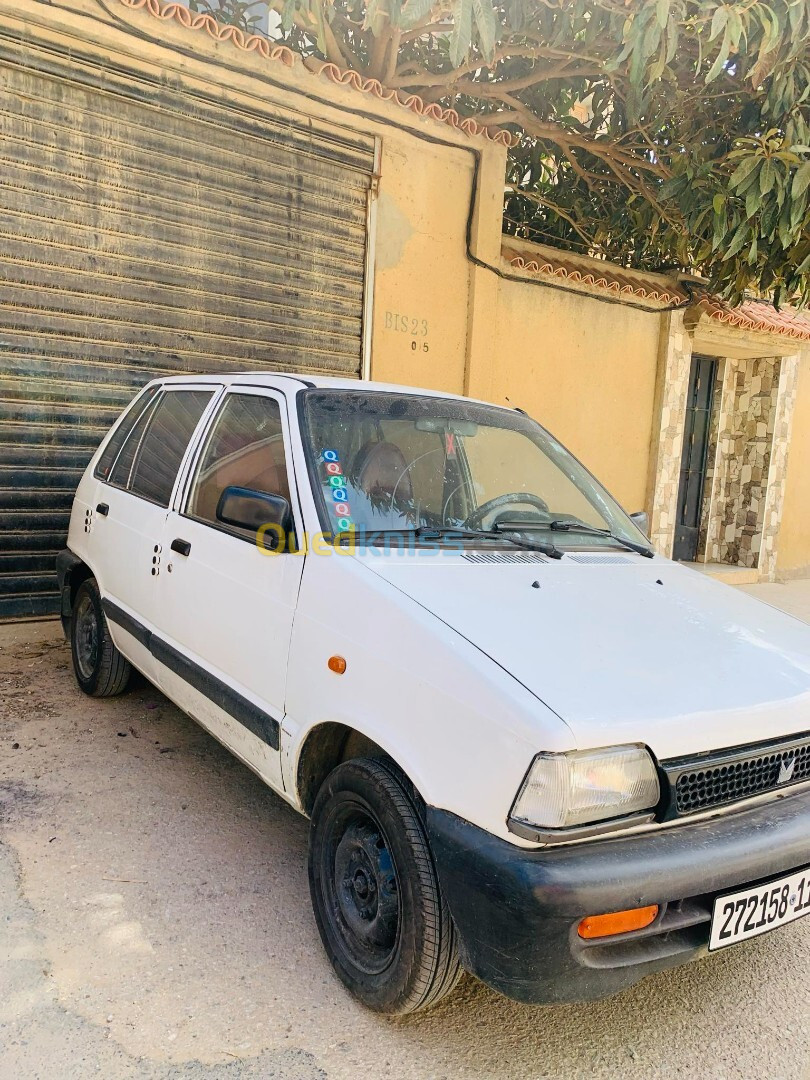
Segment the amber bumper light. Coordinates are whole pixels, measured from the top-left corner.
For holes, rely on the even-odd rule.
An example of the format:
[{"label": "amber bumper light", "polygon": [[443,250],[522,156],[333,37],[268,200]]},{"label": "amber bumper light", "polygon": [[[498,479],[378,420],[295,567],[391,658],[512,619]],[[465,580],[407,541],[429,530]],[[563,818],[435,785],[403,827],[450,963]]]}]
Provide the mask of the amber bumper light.
[{"label": "amber bumper light", "polygon": [[658,915],[659,905],[653,905],[604,915],[589,916],[582,920],[578,927],[578,935],[584,939],[590,939],[606,937],[642,929],[652,924]]}]

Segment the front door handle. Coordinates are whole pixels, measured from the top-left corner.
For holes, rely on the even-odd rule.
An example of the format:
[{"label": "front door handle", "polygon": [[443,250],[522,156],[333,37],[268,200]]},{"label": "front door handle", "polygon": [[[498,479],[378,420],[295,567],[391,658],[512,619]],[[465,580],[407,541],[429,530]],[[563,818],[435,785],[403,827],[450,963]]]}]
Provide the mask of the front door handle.
[{"label": "front door handle", "polygon": [[186,540],[179,538],[175,538],[171,544],[171,550],[183,556],[189,556],[191,549],[191,543]]},{"label": "front door handle", "polygon": [[109,512],[109,505],[103,502],[97,504],[96,511],[99,515],[103,516],[107,516]]}]

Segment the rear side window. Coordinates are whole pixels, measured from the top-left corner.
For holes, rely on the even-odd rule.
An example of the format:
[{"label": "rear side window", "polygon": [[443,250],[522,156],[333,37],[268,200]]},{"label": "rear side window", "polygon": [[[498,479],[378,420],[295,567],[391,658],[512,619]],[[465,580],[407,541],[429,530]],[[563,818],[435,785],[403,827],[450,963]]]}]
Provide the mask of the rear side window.
[{"label": "rear side window", "polygon": [[163,506],[168,506],[172,490],[181,462],[197,424],[213,395],[213,391],[191,390],[179,390],[166,393],[157,406],[137,450],[128,489],[133,493]]},{"label": "rear side window", "polygon": [[164,393],[145,409],[132,427],[120,452],[110,475],[110,482],[162,506],[167,506],[181,462],[194,431],[214,391],[192,390],[172,390]]},{"label": "rear side window", "polygon": [[139,419],[154,400],[158,392],[158,386],[150,388],[134,400],[128,408],[101,455],[94,470],[94,476],[103,481],[108,481],[114,464],[122,447],[128,436]]}]

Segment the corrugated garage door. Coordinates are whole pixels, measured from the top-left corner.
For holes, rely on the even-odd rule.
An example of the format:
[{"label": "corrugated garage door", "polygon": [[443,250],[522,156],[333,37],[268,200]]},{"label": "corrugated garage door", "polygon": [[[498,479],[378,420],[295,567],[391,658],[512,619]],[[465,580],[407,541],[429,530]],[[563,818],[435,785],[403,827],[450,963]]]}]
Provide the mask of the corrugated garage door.
[{"label": "corrugated garage door", "polygon": [[0,617],[47,614],[58,610],[53,556],[64,543],[73,489],[95,446],[135,389],[157,373],[260,368],[357,375],[361,365],[367,207],[374,157],[373,139],[362,135],[342,137],[281,113],[256,114],[217,104],[133,75],[72,51],[69,63],[52,50],[14,43],[0,31]]}]

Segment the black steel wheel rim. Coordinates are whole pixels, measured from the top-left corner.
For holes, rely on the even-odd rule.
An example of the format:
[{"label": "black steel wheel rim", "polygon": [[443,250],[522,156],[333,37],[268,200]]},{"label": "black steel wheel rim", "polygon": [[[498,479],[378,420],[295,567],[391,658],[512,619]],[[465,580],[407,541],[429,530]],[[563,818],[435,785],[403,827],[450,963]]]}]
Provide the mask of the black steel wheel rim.
[{"label": "black steel wheel rim", "polygon": [[332,917],[332,927],[340,950],[351,965],[368,975],[380,975],[394,962],[399,946],[401,917],[400,898],[396,869],[384,831],[369,807],[354,804],[340,808],[330,816],[327,826],[322,882],[327,908]]},{"label": "black steel wheel rim", "polygon": [[90,597],[85,594],[81,598],[74,613],[74,642],[76,662],[81,676],[88,681],[93,675],[97,666],[99,642],[98,622],[94,606]]}]

